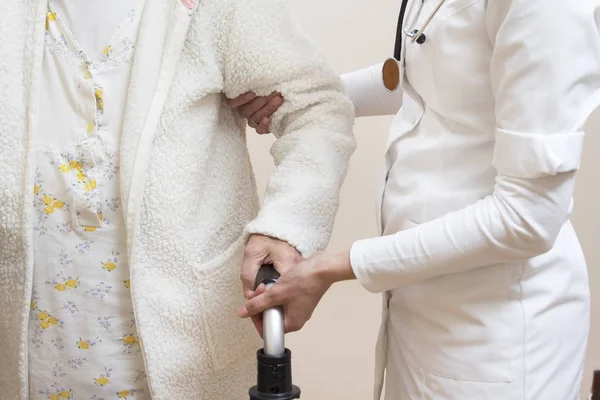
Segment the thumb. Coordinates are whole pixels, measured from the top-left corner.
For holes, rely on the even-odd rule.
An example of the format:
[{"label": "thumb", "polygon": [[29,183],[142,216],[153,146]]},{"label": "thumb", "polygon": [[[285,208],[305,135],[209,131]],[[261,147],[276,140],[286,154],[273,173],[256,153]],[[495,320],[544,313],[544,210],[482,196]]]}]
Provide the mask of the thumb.
[{"label": "thumb", "polygon": [[263,283],[261,283],[251,295],[251,296],[248,297],[249,300],[257,296],[266,292],[266,285]]}]

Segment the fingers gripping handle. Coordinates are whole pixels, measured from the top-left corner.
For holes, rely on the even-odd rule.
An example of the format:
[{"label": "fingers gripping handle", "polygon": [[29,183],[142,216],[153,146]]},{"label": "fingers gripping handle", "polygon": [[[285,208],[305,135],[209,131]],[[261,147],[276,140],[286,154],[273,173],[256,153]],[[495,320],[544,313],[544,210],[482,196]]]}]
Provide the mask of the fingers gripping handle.
[{"label": "fingers gripping handle", "polygon": [[[279,306],[263,311],[263,327],[264,349],[264,353],[271,356],[282,357],[285,353],[285,342],[284,337],[285,333],[283,308]],[[258,271],[255,285],[255,289],[261,284],[265,284],[267,289],[270,289],[280,276],[273,265],[263,265]]]}]

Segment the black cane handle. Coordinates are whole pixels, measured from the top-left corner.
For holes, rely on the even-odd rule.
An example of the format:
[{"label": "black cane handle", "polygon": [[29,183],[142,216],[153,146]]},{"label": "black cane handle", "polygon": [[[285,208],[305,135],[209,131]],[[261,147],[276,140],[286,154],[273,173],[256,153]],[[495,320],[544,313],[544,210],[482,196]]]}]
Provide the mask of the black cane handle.
[{"label": "black cane handle", "polygon": [[280,275],[276,270],[272,264],[266,264],[262,265],[257,274],[257,276],[255,281],[255,285],[254,289],[256,290],[261,283],[266,285],[270,283],[275,283],[280,276]]}]

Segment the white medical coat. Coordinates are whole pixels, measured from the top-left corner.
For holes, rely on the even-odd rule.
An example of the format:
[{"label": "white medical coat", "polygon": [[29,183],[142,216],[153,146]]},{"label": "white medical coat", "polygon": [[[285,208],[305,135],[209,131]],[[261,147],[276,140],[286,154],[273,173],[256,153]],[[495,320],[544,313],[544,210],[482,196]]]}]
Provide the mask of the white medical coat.
[{"label": "white medical coat", "polygon": [[[596,0],[447,0],[426,29],[427,40],[422,45],[405,38],[400,63],[402,82],[397,94],[386,93],[380,78],[381,65],[343,76],[360,116],[383,114],[402,105],[392,124],[378,199],[382,237],[355,242],[351,253],[352,265],[360,282],[367,290],[384,293],[383,324],[378,345],[375,396],[377,400],[384,385],[387,400],[474,400],[491,399],[564,400],[577,398],[589,330],[589,293],[585,260],[570,221],[575,174],[580,164],[586,119],[600,103],[600,3]],[[439,2],[413,0],[404,19],[405,27],[420,28]]]}]

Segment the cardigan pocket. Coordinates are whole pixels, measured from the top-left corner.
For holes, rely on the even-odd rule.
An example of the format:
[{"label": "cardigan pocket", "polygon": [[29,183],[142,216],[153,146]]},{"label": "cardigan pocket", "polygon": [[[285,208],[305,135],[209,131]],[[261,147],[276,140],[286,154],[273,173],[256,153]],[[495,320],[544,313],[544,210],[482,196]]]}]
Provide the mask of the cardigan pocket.
[{"label": "cardigan pocket", "polygon": [[221,371],[233,363],[245,357],[251,357],[260,346],[260,338],[251,321],[239,318],[236,311],[245,302],[240,278],[240,274],[245,246],[248,238],[248,234],[243,234],[224,252],[211,261],[200,266],[196,273],[202,286],[202,293],[203,309],[201,314],[203,327],[206,337],[207,350],[210,356],[214,371]]}]

